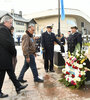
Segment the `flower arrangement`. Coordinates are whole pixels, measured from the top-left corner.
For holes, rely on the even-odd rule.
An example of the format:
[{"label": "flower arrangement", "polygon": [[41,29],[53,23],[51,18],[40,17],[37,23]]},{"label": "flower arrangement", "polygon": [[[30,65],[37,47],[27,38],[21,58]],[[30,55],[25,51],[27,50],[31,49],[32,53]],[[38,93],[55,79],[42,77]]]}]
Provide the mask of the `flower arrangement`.
[{"label": "flower arrangement", "polygon": [[84,83],[86,79],[85,75],[86,75],[85,71],[86,69],[86,65],[85,60],[88,58],[83,54],[86,52],[82,51],[82,52],[77,50],[74,55],[73,53],[71,54],[69,53],[68,59],[66,61],[65,66],[62,70],[63,76],[62,74],[62,79],[59,81],[62,82],[68,87],[75,88],[80,88]]}]

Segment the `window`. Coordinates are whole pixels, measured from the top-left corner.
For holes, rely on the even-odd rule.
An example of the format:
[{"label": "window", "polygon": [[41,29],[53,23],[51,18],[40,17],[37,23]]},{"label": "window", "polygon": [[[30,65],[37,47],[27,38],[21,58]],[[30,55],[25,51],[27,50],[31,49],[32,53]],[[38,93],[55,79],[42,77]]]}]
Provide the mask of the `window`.
[{"label": "window", "polygon": [[16,32],[19,32],[24,33],[24,30],[16,30]]},{"label": "window", "polygon": [[81,27],[84,27],[84,22],[81,22]]},{"label": "window", "polygon": [[67,20],[67,24],[74,26],[76,26],[76,23],[72,20]]},{"label": "window", "polygon": [[22,22],[16,22],[16,25],[20,25],[24,26],[24,23]]}]

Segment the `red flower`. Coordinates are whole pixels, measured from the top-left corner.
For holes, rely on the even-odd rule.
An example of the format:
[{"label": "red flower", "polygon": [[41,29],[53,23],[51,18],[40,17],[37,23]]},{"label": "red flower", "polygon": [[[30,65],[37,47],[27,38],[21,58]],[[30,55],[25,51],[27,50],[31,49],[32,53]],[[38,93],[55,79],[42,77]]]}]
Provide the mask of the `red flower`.
[{"label": "red flower", "polygon": [[78,67],[73,65],[74,70],[75,69],[78,69]]},{"label": "red flower", "polygon": [[73,83],[73,85],[76,85],[76,83]]},{"label": "red flower", "polygon": [[73,79],[74,77],[76,76],[72,74]]},{"label": "red flower", "polygon": [[73,82],[75,81],[71,81],[71,84],[75,83]]},{"label": "red flower", "polygon": [[71,66],[70,62],[69,64],[68,62],[68,66]]},{"label": "red flower", "polygon": [[70,60],[72,59],[70,58],[69,58]]},{"label": "red flower", "polygon": [[69,75],[70,74],[68,71],[65,73]]},{"label": "red flower", "polygon": [[69,81],[69,77],[67,80]]},{"label": "red flower", "polygon": [[71,81],[72,86],[73,85],[75,85],[77,84],[73,81]]},{"label": "red flower", "polygon": [[80,79],[81,78],[81,74],[79,74]]},{"label": "red flower", "polygon": [[78,69],[77,65],[76,67],[75,65],[75,69]]},{"label": "red flower", "polygon": [[80,61],[77,61],[78,64]]},{"label": "red flower", "polygon": [[68,62],[65,63],[68,64]]},{"label": "red flower", "polygon": [[65,80],[65,76],[64,74],[64,78]]},{"label": "red flower", "polygon": [[74,64],[73,67],[74,68],[75,68]]}]

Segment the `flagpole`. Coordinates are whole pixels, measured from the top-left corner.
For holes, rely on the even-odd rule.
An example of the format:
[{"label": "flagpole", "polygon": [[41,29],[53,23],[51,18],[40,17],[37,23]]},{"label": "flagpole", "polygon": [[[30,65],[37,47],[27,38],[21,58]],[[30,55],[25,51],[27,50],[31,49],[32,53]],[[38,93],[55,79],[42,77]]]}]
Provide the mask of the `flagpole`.
[{"label": "flagpole", "polygon": [[58,35],[60,38],[60,0],[58,0]]}]

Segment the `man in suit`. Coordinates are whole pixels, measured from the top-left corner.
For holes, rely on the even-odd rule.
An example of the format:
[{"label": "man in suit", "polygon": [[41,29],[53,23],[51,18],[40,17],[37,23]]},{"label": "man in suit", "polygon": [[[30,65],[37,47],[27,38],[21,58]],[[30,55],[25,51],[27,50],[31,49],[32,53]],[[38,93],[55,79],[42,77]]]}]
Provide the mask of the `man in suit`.
[{"label": "man in suit", "polygon": [[27,85],[23,86],[22,86],[16,78],[13,68],[12,61],[12,57],[15,56],[16,56],[16,51],[13,39],[11,35],[10,27],[12,26],[12,21],[13,21],[11,17],[9,16],[5,16],[1,19],[0,30],[0,98],[8,97],[7,93],[6,95],[2,93],[2,88],[5,76],[6,71],[7,73],[9,76],[9,77],[13,83],[15,87],[17,93],[21,90],[27,87]]},{"label": "man in suit", "polygon": [[61,39],[60,40],[63,46],[61,48],[61,52],[64,53],[65,51],[64,47],[65,43],[65,39],[64,34],[61,34]]},{"label": "man in suit", "polygon": [[[48,72],[48,68],[50,71],[51,72],[55,72],[53,68],[53,63],[54,49],[54,42],[55,42],[60,45],[63,45],[61,43],[56,37],[54,33],[52,33],[52,26],[47,26],[47,31],[42,34],[42,45],[43,51],[44,63],[44,67],[46,72]],[[49,66],[48,64],[50,60],[50,69]]]},{"label": "man in suit", "polygon": [[80,33],[76,31],[79,29],[75,26],[73,26],[72,28],[71,26],[71,31],[72,35],[69,36],[68,43],[68,51],[70,51],[70,53],[73,53],[75,49],[75,47],[79,42],[81,48],[82,46],[82,37]]}]

